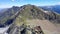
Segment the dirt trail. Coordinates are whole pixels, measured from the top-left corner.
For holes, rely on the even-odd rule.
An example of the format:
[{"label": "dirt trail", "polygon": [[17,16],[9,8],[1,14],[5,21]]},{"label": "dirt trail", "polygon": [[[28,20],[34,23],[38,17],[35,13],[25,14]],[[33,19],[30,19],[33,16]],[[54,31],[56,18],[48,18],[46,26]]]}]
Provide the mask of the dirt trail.
[{"label": "dirt trail", "polygon": [[29,24],[33,27],[34,26],[41,26],[42,29],[45,34],[60,34],[60,33],[59,29],[58,31],[59,27],[56,27],[54,24],[47,20],[27,20],[28,24]]}]

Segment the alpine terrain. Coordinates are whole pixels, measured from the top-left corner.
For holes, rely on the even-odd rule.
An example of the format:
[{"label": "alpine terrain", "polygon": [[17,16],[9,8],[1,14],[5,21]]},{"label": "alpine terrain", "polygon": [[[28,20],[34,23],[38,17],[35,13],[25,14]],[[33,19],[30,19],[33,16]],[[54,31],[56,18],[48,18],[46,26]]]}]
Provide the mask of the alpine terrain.
[{"label": "alpine terrain", "polygon": [[28,4],[29,5],[24,5],[20,7],[14,6],[11,8],[6,9],[0,16],[0,27],[7,27],[6,31],[3,33],[2,34],[6,33],[9,34],[60,34],[60,14],[57,13],[52,11],[48,11],[41,8],[37,6]]}]

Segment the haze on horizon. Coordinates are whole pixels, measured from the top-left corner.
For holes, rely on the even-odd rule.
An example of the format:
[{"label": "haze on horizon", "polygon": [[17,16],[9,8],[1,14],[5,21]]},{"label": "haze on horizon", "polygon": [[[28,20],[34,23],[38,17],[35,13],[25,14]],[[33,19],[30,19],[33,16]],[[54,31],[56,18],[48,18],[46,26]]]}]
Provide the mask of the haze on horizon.
[{"label": "haze on horizon", "polygon": [[0,0],[0,8],[8,8],[14,6],[21,6],[26,4],[30,4],[38,6],[47,6],[56,5],[60,5],[60,0]]}]

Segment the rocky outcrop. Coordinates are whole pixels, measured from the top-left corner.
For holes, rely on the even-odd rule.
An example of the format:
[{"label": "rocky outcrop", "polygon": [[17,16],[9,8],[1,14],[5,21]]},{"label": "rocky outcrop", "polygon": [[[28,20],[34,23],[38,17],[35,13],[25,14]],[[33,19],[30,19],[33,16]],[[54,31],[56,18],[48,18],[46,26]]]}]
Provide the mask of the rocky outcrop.
[{"label": "rocky outcrop", "polygon": [[18,26],[13,27],[8,34],[44,34],[40,26],[38,26],[31,28],[30,25],[27,26],[23,24],[22,25],[18,27]]},{"label": "rocky outcrop", "polygon": [[[48,12],[48,13],[45,13],[44,10],[33,5],[24,5],[24,6],[18,7],[18,8],[12,7],[12,9],[14,9],[14,10],[11,10],[14,14],[11,17],[9,17],[9,19],[7,19],[7,21],[5,22],[5,24],[10,25],[10,24],[13,24],[10,27],[7,32],[8,32],[8,34],[44,34],[44,33],[41,28],[40,26],[35,26],[33,27],[31,26],[31,24],[30,25],[28,25],[29,22],[27,22],[27,20],[32,20],[32,19],[47,20],[51,22],[54,22],[55,23],[56,22],[56,23],[60,23],[60,15],[57,14],[53,12]],[[14,13],[14,11],[17,13]],[[18,11],[17,9],[19,9]],[[15,10],[16,9],[16,11]],[[52,21],[52,20],[54,20]],[[17,12],[16,12],[17,11]],[[11,23],[10,23],[11,22]],[[9,23],[10,23],[10,24]],[[36,24],[35,24],[36,25]]]}]

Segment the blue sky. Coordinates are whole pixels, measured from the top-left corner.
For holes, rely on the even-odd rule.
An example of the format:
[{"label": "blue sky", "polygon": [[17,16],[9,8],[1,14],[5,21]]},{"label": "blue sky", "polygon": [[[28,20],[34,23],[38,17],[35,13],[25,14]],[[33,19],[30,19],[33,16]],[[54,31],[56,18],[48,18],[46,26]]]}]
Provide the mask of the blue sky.
[{"label": "blue sky", "polygon": [[60,5],[60,0],[0,0],[0,8],[8,8],[14,6],[21,6],[26,4],[30,4],[40,6],[45,6],[56,5]]}]

